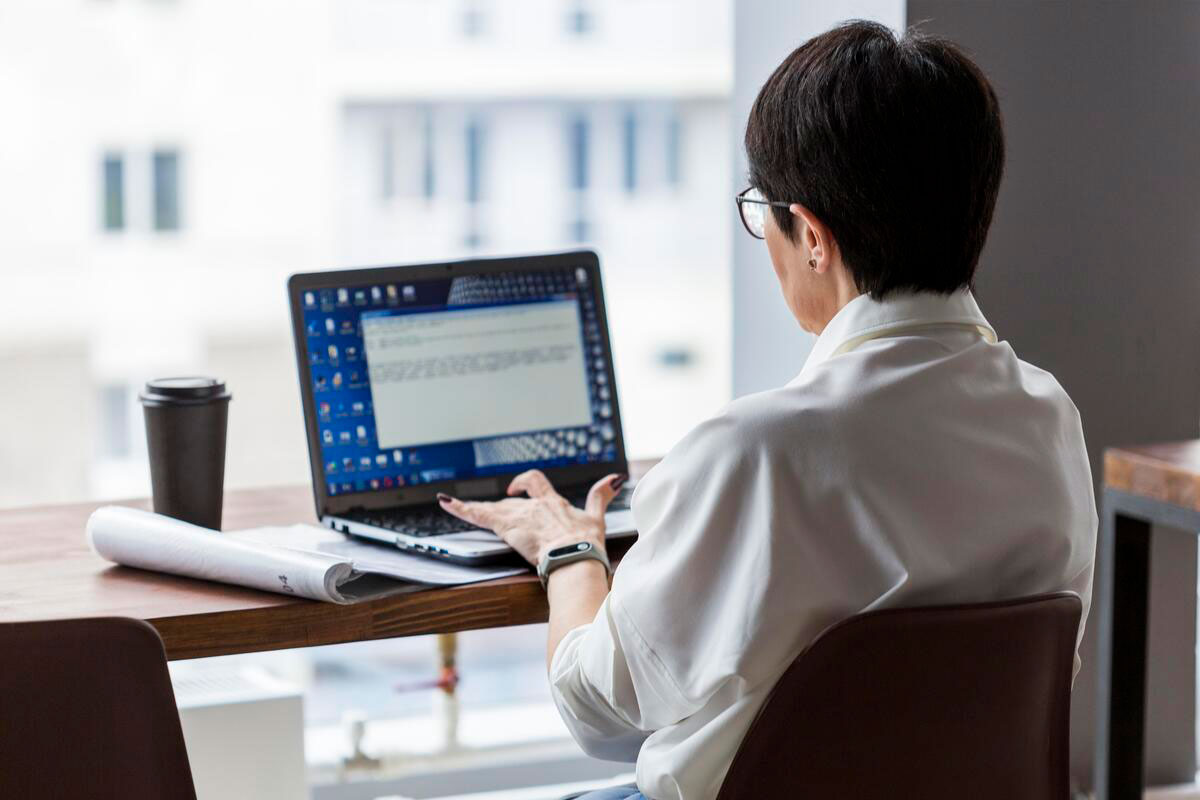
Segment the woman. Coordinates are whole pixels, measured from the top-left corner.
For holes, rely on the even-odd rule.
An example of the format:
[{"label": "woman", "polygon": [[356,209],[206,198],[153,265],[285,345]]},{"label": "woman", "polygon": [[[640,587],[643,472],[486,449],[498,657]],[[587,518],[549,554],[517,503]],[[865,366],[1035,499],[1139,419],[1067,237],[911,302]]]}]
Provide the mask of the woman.
[{"label": "woman", "polygon": [[442,499],[446,511],[493,530],[548,575],[550,682],[563,720],[586,751],[600,758],[637,762],[637,785],[585,795],[589,798],[697,799],[715,797],[734,752],[772,686],[798,653],[824,628],[855,613],[883,607],[983,601],[1068,589],[1090,600],[1096,521],[1091,479],[1078,412],[1052,375],[1019,360],[983,317],[969,290],[998,194],[1005,147],[996,95],[980,70],[953,44],[911,32],[898,40],[886,27],[859,22],[817,36],[792,53],[765,83],[751,111],[745,138],[751,186],[737,200],[748,233],[764,240],[785,301],[801,327],[819,336],[799,376],[782,388],[738,399],[685,437],[639,484],[632,505],[640,536],[608,583],[602,558],[550,558],[552,552],[603,554],[603,513],[621,478],[613,476],[595,485],[584,512],[570,507],[537,471],[519,475],[510,488],[511,499],[491,504]]}]

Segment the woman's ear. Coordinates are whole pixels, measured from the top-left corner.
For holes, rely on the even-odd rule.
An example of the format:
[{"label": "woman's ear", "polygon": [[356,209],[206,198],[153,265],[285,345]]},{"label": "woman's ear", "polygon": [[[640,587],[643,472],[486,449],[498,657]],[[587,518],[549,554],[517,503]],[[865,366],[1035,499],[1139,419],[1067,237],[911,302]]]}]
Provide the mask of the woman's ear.
[{"label": "woman's ear", "polygon": [[794,223],[800,226],[801,236],[799,243],[803,244],[808,250],[813,263],[809,264],[815,272],[822,273],[829,269],[834,250],[834,243],[830,229],[813,214],[809,209],[798,203],[794,203],[789,206],[789,211],[795,218]]}]

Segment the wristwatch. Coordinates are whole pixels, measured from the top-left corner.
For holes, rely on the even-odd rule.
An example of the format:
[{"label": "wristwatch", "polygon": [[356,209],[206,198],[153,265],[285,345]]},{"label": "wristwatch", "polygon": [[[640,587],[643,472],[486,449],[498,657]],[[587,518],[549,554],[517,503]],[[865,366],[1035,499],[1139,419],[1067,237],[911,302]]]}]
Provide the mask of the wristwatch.
[{"label": "wristwatch", "polygon": [[544,588],[546,587],[550,573],[562,566],[579,561],[591,559],[597,560],[603,564],[607,573],[611,573],[611,566],[604,552],[594,547],[590,542],[584,541],[579,542],[552,549],[545,554],[538,565],[537,572]]}]

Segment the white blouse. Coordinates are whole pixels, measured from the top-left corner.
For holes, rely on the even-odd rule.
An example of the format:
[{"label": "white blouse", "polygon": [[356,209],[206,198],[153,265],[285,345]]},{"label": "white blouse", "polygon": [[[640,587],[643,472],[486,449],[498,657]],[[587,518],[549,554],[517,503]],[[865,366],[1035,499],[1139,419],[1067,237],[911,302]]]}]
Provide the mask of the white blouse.
[{"label": "white blouse", "polygon": [[842,309],[821,334],[799,376],[782,388],[740,398],[687,435],[639,484],[632,502],[640,537],[618,565],[610,593],[592,623],[570,630],[553,655],[550,675],[554,699],[567,726],[586,752],[602,759],[637,762],[637,786],[653,800],[700,800],[715,797],[736,749],[772,686],[803,648],[826,627],[857,612],[888,607],[984,601],[1062,590],[1076,591],[1089,606],[1097,523],[1091,476],[1078,411],[1051,374],[1023,362],[997,338],[968,291],[951,295],[905,294],[879,302],[862,295]]}]

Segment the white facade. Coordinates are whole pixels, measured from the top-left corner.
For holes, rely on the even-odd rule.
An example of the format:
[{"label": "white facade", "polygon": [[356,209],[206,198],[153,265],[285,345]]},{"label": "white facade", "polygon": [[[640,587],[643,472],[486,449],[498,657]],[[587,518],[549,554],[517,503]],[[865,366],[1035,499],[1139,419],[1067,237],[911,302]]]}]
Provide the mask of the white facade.
[{"label": "white facade", "polygon": [[[10,378],[1,391],[0,505],[147,493],[140,414],[132,398],[144,379],[168,373],[212,373],[228,380],[232,393],[227,486],[308,481],[307,463],[284,289],[292,271],[553,249],[587,244],[602,254],[629,450],[633,455],[658,452],[728,398],[728,238],[733,207],[728,184],[729,7],[724,2],[531,0],[317,0],[238,3],[227,0],[14,0],[0,6],[0,96],[7,111],[0,137],[0,254],[6,289],[0,296],[0,361]],[[178,230],[155,230],[153,154],[178,156]],[[123,195],[121,229],[105,230],[105,158],[121,160]],[[587,187],[575,186],[571,125],[588,120]],[[467,128],[478,128],[476,202],[468,196]],[[633,114],[635,180],[627,183],[627,119]],[[430,126],[432,192],[425,191],[426,123]]]}]

